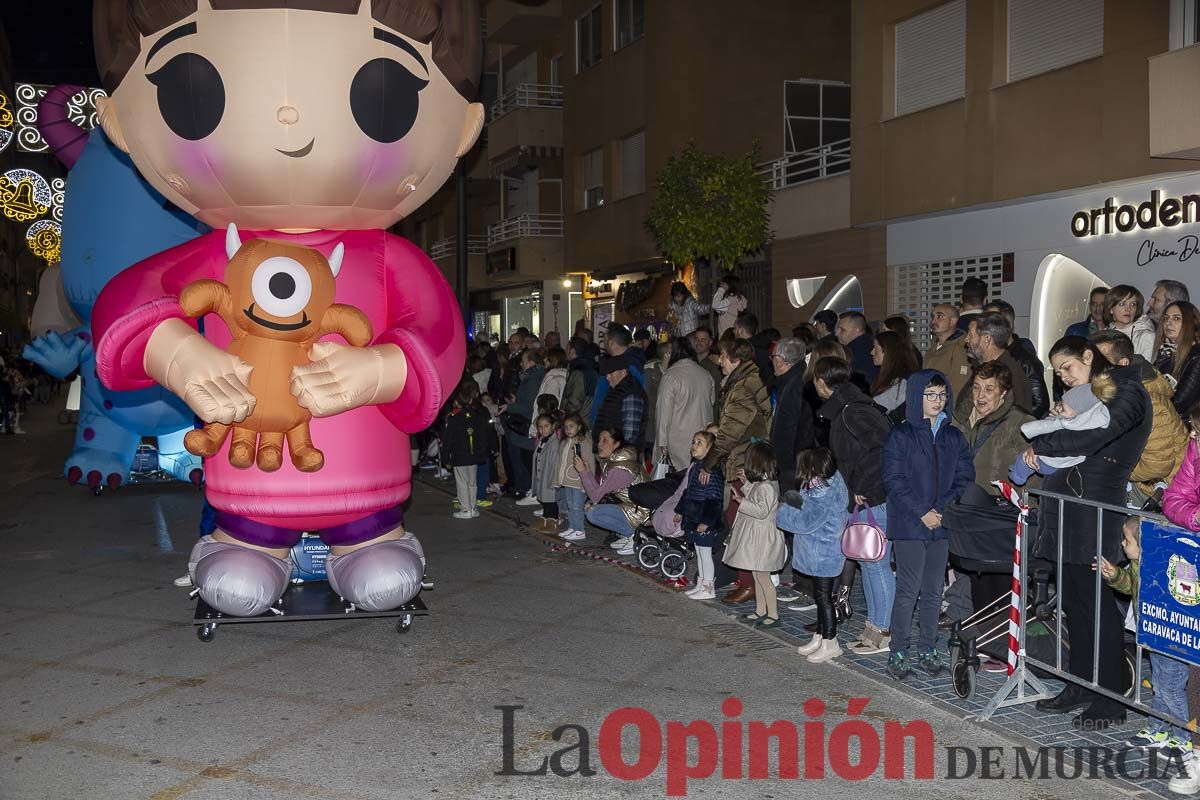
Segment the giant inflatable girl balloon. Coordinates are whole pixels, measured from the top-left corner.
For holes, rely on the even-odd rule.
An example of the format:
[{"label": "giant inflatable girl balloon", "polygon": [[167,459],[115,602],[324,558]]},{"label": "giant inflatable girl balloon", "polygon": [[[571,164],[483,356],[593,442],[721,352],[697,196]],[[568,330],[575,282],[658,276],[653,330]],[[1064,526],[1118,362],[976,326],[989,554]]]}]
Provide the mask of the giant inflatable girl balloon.
[{"label": "giant inflatable girl balloon", "polygon": [[[110,98],[100,108],[100,123],[111,141],[129,154],[142,175],[168,199],[215,230],[129,267],[105,287],[93,311],[98,375],[112,389],[138,389],[158,383],[183,398],[220,445],[205,461],[208,498],[218,512],[218,531],[197,543],[188,564],[203,600],[225,614],[252,615],[264,613],[288,585],[287,553],[305,531],[317,530],[332,549],[326,566],[332,587],[347,600],[366,610],[388,610],[405,603],[419,591],[424,559],[420,545],[402,524],[400,505],[410,494],[409,434],[427,428],[460,376],[465,356],[463,327],[453,292],[432,262],[416,247],[384,230],[429,199],[473,145],[483,124],[483,107],[473,102],[479,77],[481,38],[477,0],[95,0],[94,15],[97,62]],[[280,334],[323,325],[309,313],[311,300],[328,289],[337,303],[362,313],[374,338],[356,347],[325,326],[305,358],[286,371],[244,361],[223,316],[245,316],[237,325]],[[266,254],[240,281],[225,315],[207,314],[202,336],[179,297],[198,281],[223,282],[241,245]],[[289,458],[273,429],[241,425],[289,402],[311,415],[306,441],[288,439]],[[324,459],[319,470],[295,455],[316,442]],[[273,447],[267,470],[230,447],[260,454]]]}]

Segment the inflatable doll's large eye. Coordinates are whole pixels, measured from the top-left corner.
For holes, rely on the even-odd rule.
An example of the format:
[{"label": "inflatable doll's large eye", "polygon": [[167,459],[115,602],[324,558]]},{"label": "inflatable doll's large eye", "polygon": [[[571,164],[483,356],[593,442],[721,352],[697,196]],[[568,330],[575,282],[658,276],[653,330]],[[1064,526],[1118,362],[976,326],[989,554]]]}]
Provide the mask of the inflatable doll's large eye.
[{"label": "inflatable doll's large eye", "polygon": [[146,78],[157,87],[157,99],[161,115],[170,129],[181,138],[193,141],[205,138],[215,130],[222,118],[225,105],[225,93],[221,76],[213,64],[198,54],[186,52],[174,57],[160,69]]},{"label": "inflatable doll's large eye", "polygon": [[366,63],[355,75],[350,90],[351,109],[356,122],[362,131],[373,140],[385,143],[397,142],[410,131],[417,117],[419,106],[419,92],[428,85],[428,81],[413,74],[397,61],[379,57]]},{"label": "inflatable doll's large eye", "polygon": [[265,260],[256,268],[252,278],[252,292],[255,303],[260,309],[274,316],[284,318],[293,316],[302,312],[309,302],[312,292],[311,278],[303,266],[293,259],[281,256],[275,256]]}]

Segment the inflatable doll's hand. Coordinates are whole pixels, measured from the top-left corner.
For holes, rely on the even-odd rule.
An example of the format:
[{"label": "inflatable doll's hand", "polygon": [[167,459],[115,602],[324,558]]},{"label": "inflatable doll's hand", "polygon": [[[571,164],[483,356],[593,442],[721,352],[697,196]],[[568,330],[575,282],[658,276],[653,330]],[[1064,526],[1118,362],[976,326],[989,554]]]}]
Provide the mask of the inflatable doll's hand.
[{"label": "inflatable doll's hand", "polygon": [[87,351],[91,346],[88,340],[77,336],[65,338],[55,331],[50,331],[45,335],[35,339],[22,350],[22,358],[38,365],[55,378],[62,379],[78,368],[81,361],[87,357]]},{"label": "inflatable doll's hand", "polygon": [[218,422],[227,425],[244,421],[253,411],[257,401],[248,388],[252,367],[236,357],[212,345],[187,324],[176,318],[162,323],[156,328],[147,345],[144,366],[148,375],[182,399],[205,423]]},{"label": "inflatable doll's hand", "polygon": [[318,342],[312,346],[313,363],[293,367],[290,389],[299,404],[317,417],[326,417],[365,405],[390,402],[399,396],[404,386],[407,373],[407,362],[402,352],[397,346],[389,344],[372,347],[353,347],[330,342]]}]

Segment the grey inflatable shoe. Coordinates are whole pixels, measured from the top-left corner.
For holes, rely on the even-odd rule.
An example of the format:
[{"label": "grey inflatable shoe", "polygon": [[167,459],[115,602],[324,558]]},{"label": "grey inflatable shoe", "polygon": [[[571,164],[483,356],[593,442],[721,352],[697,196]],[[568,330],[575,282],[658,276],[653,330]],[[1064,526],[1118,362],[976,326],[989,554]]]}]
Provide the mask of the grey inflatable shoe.
[{"label": "grey inflatable shoe", "polygon": [[257,616],[266,612],[282,594],[288,585],[291,569],[290,564],[259,551],[233,544],[215,541],[211,536],[205,536],[198,541],[189,557],[189,574],[201,597],[211,607],[225,614],[236,616]]},{"label": "grey inflatable shoe", "polygon": [[345,600],[366,611],[388,611],[403,605],[417,595],[421,589],[425,561],[420,543],[410,533],[401,539],[379,542],[344,555],[327,557],[326,565],[327,577],[333,590]]}]

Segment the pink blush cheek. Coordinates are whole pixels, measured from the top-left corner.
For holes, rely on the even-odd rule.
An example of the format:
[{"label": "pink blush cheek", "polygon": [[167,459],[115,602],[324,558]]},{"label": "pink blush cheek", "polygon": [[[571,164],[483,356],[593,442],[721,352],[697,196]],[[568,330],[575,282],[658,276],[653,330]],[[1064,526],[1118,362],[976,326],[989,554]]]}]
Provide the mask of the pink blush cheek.
[{"label": "pink blush cheek", "polygon": [[370,184],[369,188],[378,191],[398,191],[404,178],[419,171],[411,163],[412,153],[411,148],[402,141],[389,144],[374,142],[360,151],[358,162],[358,169],[365,188]]}]

